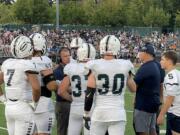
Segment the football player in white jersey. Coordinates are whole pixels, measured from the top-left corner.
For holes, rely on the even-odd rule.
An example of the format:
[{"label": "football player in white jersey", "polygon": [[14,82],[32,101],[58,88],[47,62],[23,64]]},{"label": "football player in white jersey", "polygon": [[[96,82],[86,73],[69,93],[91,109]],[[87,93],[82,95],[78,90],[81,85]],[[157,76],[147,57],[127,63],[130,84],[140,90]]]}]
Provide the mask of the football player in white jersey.
[{"label": "football player in white jersey", "polygon": [[115,59],[120,49],[120,41],[113,35],[106,35],[100,42],[100,53],[103,58],[95,60],[89,61],[86,66],[91,72],[91,73],[88,77],[87,89],[85,99],[85,106],[84,108],[85,112],[84,117],[89,118],[89,112],[91,109],[94,95],[95,97],[94,102],[94,106],[91,118],[90,135],[104,135],[108,129],[109,135],[124,135],[125,130],[126,118],[126,114],[124,106],[124,96],[125,90],[127,85],[131,91],[136,92],[136,86],[134,81],[132,77],[133,69],[133,64],[129,60]]},{"label": "football player in white jersey", "polygon": [[[95,59],[96,51],[92,44],[83,43],[78,49],[77,52],[77,58],[78,62],[76,63],[71,63],[65,66],[64,71],[65,76],[60,85],[58,93],[63,97],[67,99],[68,100],[72,101],[71,106],[69,122],[68,129],[68,135],[80,135],[83,127],[84,102],[85,96],[85,91],[87,87],[87,76],[89,72],[89,70],[85,69],[85,63],[90,60],[93,59]],[[89,130],[84,129],[84,135],[89,135]],[[72,95],[70,95],[69,92],[68,93],[70,85],[72,90]]]},{"label": "football player in white jersey", "polygon": [[33,47],[29,38],[25,36],[18,36],[12,41],[11,46],[11,51],[13,55],[16,58],[11,58],[4,61],[1,67],[0,78],[0,84],[4,83],[5,87],[5,96],[6,98],[5,113],[7,124],[8,134],[11,135],[32,135],[33,133],[35,124],[33,120],[33,113],[36,105],[39,99],[41,90],[37,75],[38,73],[36,69],[34,64],[32,63],[30,59],[32,55],[33,51]]},{"label": "football player in white jersey", "polygon": [[76,62],[77,56],[77,49],[84,43],[86,42],[81,38],[79,37],[75,37],[77,38],[73,38],[70,44],[71,54],[72,57],[71,62]]},{"label": "football player in white jersey", "polygon": [[37,131],[36,131],[38,135],[50,135],[51,133],[53,124],[55,119],[54,106],[51,96],[52,95],[51,91],[56,90],[57,90],[57,84],[54,77],[53,72],[52,61],[46,56],[45,55],[47,48],[46,41],[45,37],[41,34],[37,33],[35,33],[30,36],[30,38],[34,46],[34,53],[32,59],[32,60],[35,64],[37,69],[40,73],[39,78],[40,83],[41,81],[41,96],[36,109],[34,113],[35,113],[34,117],[36,124]]},{"label": "football player in white jersey", "polygon": [[164,80],[164,103],[162,107],[159,115],[157,121],[158,124],[163,124],[165,114],[166,114],[167,111],[167,122],[168,122],[171,129],[172,134],[175,135],[180,135],[180,71],[176,69],[176,65],[178,57],[175,51],[168,51],[164,53],[161,58],[161,63],[160,61],[162,68],[164,68],[167,72],[167,73]]}]

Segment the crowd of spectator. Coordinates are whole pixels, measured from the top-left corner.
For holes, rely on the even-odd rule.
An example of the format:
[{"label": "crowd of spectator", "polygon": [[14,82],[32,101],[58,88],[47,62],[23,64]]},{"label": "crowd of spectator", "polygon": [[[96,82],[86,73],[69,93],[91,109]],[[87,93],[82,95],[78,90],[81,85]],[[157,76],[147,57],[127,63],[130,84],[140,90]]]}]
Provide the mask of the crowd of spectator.
[{"label": "crowd of spectator", "polygon": [[[49,30],[41,30],[41,33],[46,37],[48,46],[48,51],[50,56],[54,56],[58,51],[60,47],[65,46],[69,47],[71,40],[75,37],[79,36],[85,40],[86,42],[91,43],[94,45],[98,53],[98,48],[99,42],[105,35],[110,34],[116,35],[119,39],[121,43],[121,52],[119,56],[121,58],[130,59],[135,62],[137,53],[140,48],[144,43],[145,42],[152,42],[155,46],[156,51],[160,54],[164,51],[170,49],[176,50],[179,45],[179,42],[180,38],[179,33],[169,33],[163,34],[156,31],[153,32],[148,35],[144,36],[142,36],[137,32],[117,31],[112,31],[92,30],[61,30],[57,31],[55,30],[51,30],[47,29]],[[25,29],[19,29],[17,30],[1,30],[0,33],[0,56],[3,57],[10,57],[11,55],[10,51],[9,46],[12,40],[17,36],[22,34],[27,36],[31,35],[34,31],[30,31]]]}]

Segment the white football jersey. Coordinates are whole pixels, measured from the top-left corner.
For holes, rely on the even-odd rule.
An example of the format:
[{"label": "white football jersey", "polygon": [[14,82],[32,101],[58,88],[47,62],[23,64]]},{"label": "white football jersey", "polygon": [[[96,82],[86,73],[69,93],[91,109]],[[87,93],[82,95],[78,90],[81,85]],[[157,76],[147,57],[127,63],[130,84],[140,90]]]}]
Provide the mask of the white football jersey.
[{"label": "white football jersey", "polygon": [[87,78],[88,70],[85,69],[85,64],[81,63],[70,63],[66,65],[64,69],[64,74],[68,75],[69,76],[71,85],[72,93],[73,102],[71,104],[71,112],[74,113],[79,114],[83,114],[84,107],[85,91],[87,88]]},{"label": "white football jersey", "polygon": [[178,116],[180,116],[180,71],[179,71],[175,69],[173,70],[166,74],[168,75],[165,76],[164,83],[164,97],[165,97],[169,95],[169,96],[173,96],[175,97],[172,105],[169,109],[168,112],[172,113]]},{"label": "white football jersey", "polygon": [[96,80],[96,90],[94,104],[94,110],[92,116],[92,120],[97,121],[107,122],[108,121],[118,121],[122,120],[126,121],[126,115],[124,107],[124,95],[126,87],[127,78],[129,74],[129,72],[133,70],[134,68],[133,64],[128,60],[116,59],[111,60],[97,59],[99,60],[94,60],[87,63],[86,68],[90,69],[94,75]]},{"label": "white football jersey", "polygon": [[[34,63],[35,63],[37,70],[40,72],[44,70],[51,69],[53,68],[51,59],[49,57],[45,56],[40,56],[42,57],[32,57],[33,64]],[[41,96],[39,100],[38,105],[36,109],[35,113],[41,113],[50,111],[54,110],[54,105],[52,99],[44,96]],[[39,74],[39,80],[41,84],[41,86],[44,86],[44,84],[42,80],[42,76],[43,75]]]},{"label": "white football jersey", "polygon": [[37,71],[34,64],[29,60],[21,59],[9,59],[5,61],[4,61],[1,67],[1,69],[4,75],[5,90],[6,96],[7,99],[28,101],[32,101],[32,88],[30,84],[27,79],[26,71],[33,71],[37,72]]}]

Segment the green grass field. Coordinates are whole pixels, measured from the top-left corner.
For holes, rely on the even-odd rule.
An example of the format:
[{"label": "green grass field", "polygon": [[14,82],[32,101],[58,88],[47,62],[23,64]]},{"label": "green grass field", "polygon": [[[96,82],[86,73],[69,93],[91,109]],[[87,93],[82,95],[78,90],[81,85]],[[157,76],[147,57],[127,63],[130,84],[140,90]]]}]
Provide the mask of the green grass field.
[{"label": "green grass field", "polygon": [[[132,124],[132,118],[133,112],[132,114],[133,108],[133,104],[134,94],[128,91],[126,91],[125,97],[125,101],[126,105],[125,106],[127,113],[127,118],[126,131],[125,135],[134,135]],[[4,114],[4,105],[2,104],[0,104],[0,135],[8,135],[6,127],[6,122]],[[52,135],[56,135],[56,124],[54,128],[53,127],[53,131]],[[164,129],[166,128],[162,128],[160,129]]]}]

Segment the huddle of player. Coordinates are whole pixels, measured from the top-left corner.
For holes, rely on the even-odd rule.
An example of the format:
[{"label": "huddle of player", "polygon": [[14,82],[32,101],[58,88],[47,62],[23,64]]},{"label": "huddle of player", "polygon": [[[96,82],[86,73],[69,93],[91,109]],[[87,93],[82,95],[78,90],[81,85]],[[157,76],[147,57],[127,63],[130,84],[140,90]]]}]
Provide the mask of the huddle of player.
[{"label": "huddle of player", "polygon": [[[55,119],[54,112],[54,105],[51,96],[51,92],[58,90],[59,95],[68,100],[72,101],[71,106],[68,130],[68,135],[80,135],[84,126],[83,135],[104,135],[108,131],[109,135],[124,135],[126,122],[126,114],[124,106],[124,95],[127,85],[130,91],[135,92],[136,90],[136,85],[133,78],[134,68],[133,64],[129,60],[117,59],[117,56],[120,51],[120,40],[113,35],[107,35],[101,40],[99,46],[101,59],[95,59],[96,51],[93,45],[86,43],[81,39],[81,44],[79,44],[76,54],[77,56],[77,60],[66,65],[64,69],[64,78],[58,86],[53,75],[52,61],[45,55],[47,49],[45,37],[38,33],[34,33],[29,37],[23,36],[19,36],[14,39],[11,44],[11,51],[14,57],[5,61],[2,65],[0,76],[0,83],[5,85],[5,94],[1,93],[0,100],[5,102],[5,113],[7,122],[7,126],[9,135],[33,135],[31,134],[47,135],[51,134],[52,127]],[[73,42],[79,41],[78,38],[72,41]]]},{"label": "huddle of player", "polygon": [[45,55],[47,49],[46,40],[43,35],[38,33],[34,33],[29,37],[23,36],[19,36],[14,39],[11,44],[11,52],[14,58],[10,58],[3,62],[1,68],[0,77],[1,75],[0,81],[2,85],[4,82],[5,90],[5,94],[2,95],[1,91],[1,101],[5,102],[5,114],[7,123],[8,135],[27,135],[36,134],[47,135],[51,133],[51,131],[55,117],[54,114],[54,106],[53,102],[51,98],[51,91],[57,90],[58,86],[54,78],[53,73],[52,63],[50,59]]}]

